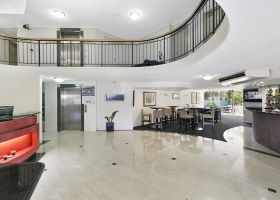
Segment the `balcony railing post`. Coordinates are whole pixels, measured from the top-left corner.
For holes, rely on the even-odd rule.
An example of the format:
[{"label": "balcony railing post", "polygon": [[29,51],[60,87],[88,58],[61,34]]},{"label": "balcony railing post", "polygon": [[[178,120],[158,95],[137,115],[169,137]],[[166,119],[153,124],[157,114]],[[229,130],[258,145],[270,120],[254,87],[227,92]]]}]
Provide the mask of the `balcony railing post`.
[{"label": "balcony railing post", "polygon": [[41,57],[40,44],[40,39],[38,42],[38,66],[42,65],[41,64]]},{"label": "balcony railing post", "polygon": [[213,22],[213,28],[212,33],[216,32],[215,31],[215,0],[212,0],[212,5],[213,9],[212,7],[213,11],[213,19],[212,24]]},{"label": "balcony railing post", "polygon": [[163,56],[164,62],[165,64],[166,57],[165,56],[166,52],[165,41],[165,35],[164,37],[164,51]]},{"label": "balcony railing post", "polygon": [[194,19],[192,22],[192,52],[194,52],[195,45],[194,36]]},{"label": "balcony railing post", "polygon": [[134,52],[133,48],[134,42],[132,42],[132,67],[134,65],[133,56]]},{"label": "balcony railing post", "polygon": [[101,66],[103,66],[103,42],[101,42]]}]

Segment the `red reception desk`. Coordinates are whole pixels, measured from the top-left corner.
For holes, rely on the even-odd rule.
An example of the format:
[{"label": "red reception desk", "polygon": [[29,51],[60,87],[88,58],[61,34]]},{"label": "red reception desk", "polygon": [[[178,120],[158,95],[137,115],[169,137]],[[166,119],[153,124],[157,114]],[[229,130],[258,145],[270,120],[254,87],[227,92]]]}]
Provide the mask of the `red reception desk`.
[{"label": "red reception desk", "polygon": [[[35,154],[39,146],[39,125],[37,122],[37,113],[29,113],[31,114],[26,114],[15,116],[13,119],[5,121],[0,121],[0,164],[7,163],[20,163],[24,161],[34,154]],[[11,151],[15,151],[15,155],[12,155]],[[5,161],[4,157],[8,155],[8,157]]]}]

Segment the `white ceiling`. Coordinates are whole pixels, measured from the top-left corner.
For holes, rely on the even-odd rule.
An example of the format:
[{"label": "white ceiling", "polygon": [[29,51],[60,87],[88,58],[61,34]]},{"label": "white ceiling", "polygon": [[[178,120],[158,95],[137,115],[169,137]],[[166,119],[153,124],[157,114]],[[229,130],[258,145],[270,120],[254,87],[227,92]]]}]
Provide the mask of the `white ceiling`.
[{"label": "white ceiling", "polygon": [[[272,69],[272,78],[263,80],[268,84],[273,80],[273,83],[280,83],[280,25],[279,21],[280,17],[280,0],[217,0],[226,12],[227,16],[219,30],[201,47],[194,53],[187,57],[169,64],[158,66],[139,68],[119,68],[115,67],[109,68],[94,67],[90,68],[60,68],[42,67],[38,68],[30,67],[34,70],[38,70],[42,74],[49,76],[62,76],[82,80],[89,80],[127,81],[132,82],[138,87],[180,87],[194,89],[198,89],[227,88],[218,84],[218,78],[247,69]],[[208,73],[217,75],[212,81],[206,81],[202,79],[202,75]],[[239,87],[251,87],[253,83],[242,85]]]},{"label": "white ceiling", "polygon": [[[32,26],[44,26],[89,27],[96,28],[121,38],[130,39],[137,39],[153,33],[157,31],[178,23],[188,18],[192,14],[199,4],[201,0],[116,0],[83,0],[79,1],[75,0],[28,0],[25,15],[6,15],[0,14],[0,27],[22,26],[24,24],[29,24]],[[142,12],[142,16],[137,22],[130,19],[129,14],[130,10],[138,10]],[[57,19],[52,14],[52,9],[60,9],[66,12],[67,16],[63,19]],[[8,1],[6,0],[0,0],[1,1]]]},{"label": "white ceiling", "polygon": [[25,13],[26,5],[26,0],[0,0],[0,13],[3,14],[23,14]]}]

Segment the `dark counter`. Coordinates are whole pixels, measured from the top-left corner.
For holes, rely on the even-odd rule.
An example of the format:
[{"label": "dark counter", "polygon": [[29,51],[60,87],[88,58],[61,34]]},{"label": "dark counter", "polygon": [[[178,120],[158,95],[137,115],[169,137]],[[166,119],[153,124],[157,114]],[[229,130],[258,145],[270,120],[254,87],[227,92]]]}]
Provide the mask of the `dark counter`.
[{"label": "dark counter", "polygon": [[13,114],[13,118],[19,118],[28,116],[33,115],[39,114],[41,112],[35,111],[31,112],[27,112],[14,115]]},{"label": "dark counter", "polygon": [[42,163],[38,162],[31,163],[33,162],[30,163],[12,164],[1,164],[0,167],[0,199],[11,200],[29,200],[38,182],[45,167],[46,166]]},{"label": "dark counter", "polygon": [[34,112],[29,112],[21,113],[13,115],[12,114],[10,115],[0,115],[0,123],[1,121],[5,121],[21,118],[23,117],[35,115],[41,113],[37,111],[32,111]]},{"label": "dark counter", "polygon": [[253,114],[253,121],[252,125],[254,138],[255,138],[257,142],[270,149],[279,153],[280,153],[280,114],[271,112],[259,111],[254,111]]}]

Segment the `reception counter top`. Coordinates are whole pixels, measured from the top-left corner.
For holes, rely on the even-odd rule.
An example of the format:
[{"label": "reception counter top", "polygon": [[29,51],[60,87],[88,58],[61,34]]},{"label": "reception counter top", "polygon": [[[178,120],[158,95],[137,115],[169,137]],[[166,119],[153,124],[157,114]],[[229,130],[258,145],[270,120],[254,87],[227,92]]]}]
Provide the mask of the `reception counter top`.
[{"label": "reception counter top", "polygon": [[253,114],[253,121],[252,126],[253,130],[253,134],[257,142],[258,142],[264,146],[276,152],[280,153],[280,113],[261,111],[254,111]]},{"label": "reception counter top", "polygon": [[28,116],[33,115],[35,115],[41,113],[37,111],[33,111],[31,112],[27,112],[16,114],[12,117],[15,118],[19,118]]}]

